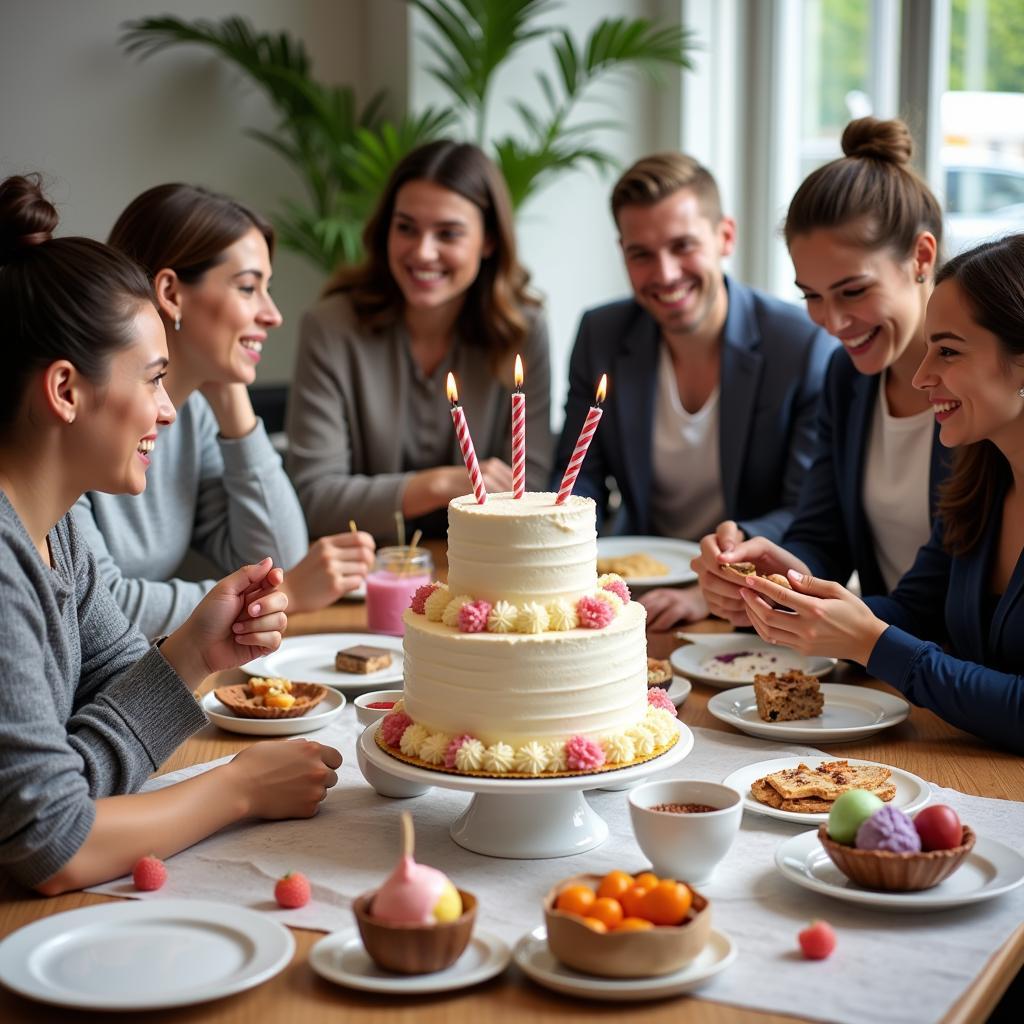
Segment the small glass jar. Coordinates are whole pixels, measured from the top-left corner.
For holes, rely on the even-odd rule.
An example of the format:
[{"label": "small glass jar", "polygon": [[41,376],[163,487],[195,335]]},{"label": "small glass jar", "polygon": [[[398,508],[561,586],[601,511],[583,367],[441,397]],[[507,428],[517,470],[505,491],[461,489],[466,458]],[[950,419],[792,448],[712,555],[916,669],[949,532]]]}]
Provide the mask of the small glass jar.
[{"label": "small glass jar", "polygon": [[404,635],[403,613],[409,607],[412,597],[420,586],[430,583],[433,577],[433,561],[429,551],[422,547],[392,546],[377,550],[374,568],[366,577],[366,603],[368,627],[371,632],[397,636]]}]

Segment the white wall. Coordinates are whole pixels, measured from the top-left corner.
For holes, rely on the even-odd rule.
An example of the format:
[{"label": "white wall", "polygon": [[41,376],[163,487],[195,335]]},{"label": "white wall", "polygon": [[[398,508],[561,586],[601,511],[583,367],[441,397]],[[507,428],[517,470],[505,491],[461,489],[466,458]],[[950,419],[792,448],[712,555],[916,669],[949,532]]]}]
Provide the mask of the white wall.
[{"label": "white wall", "polygon": [[[124,55],[117,42],[124,20],[168,13],[187,19],[244,15],[262,31],[286,30],[306,43],[318,75],[327,82],[353,84],[364,98],[382,82],[370,67],[366,42],[369,0],[92,0],[0,0],[0,177],[35,170],[42,172],[51,197],[57,199],[62,216],[61,233],[105,237],[120,211],[140,192],[159,183],[182,180],[225,192],[270,215],[282,196],[303,197],[303,185],[278,156],[243,132],[249,126],[273,131],[276,117],[266,100],[224,61],[200,47],[175,48],[141,62]],[[280,249],[274,266],[274,294],[286,318],[284,327],[270,336],[260,373],[260,382],[282,381],[290,376],[299,313],[315,299],[322,282],[320,273],[297,255]]]},{"label": "white wall", "polygon": [[[423,26],[400,0],[51,0],[0,0],[0,176],[39,169],[62,212],[61,232],[105,237],[118,213],[140,191],[165,181],[184,180],[225,192],[272,216],[281,197],[304,198],[302,183],[275,153],[245,134],[246,127],[274,130],[276,117],[265,98],[223,60],[202,48],[175,48],[141,62],[125,56],[117,42],[123,21],[168,12],[185,19],[243,16],[264,32],[285,30],[307,45],[317,76],[328,82],[353,84],[362,99],[384,86],[394,95],[393,113],[405,97],[414,109],[447,97],[425,70],[430,56],[416,34]],[[536,196],[522,211],[519,226],[522,257],[546,301],[553,348],[553,421],[561,423],[568,355],[582,310],[629,293],[607,204],[614,176],[602,178],[589,169],[565,176]],[[613,116],[626,126],[622,132],[603,132],[597,142],[614,153],[623,167],[648,151],[678,146],[679,74],[668,74],[664,88],[621,78],[602,88],[612,107],[583,109],[587,118]],[[280,248],[275,263],[274,291],[286,324],[271,336],[260,371],[260,382],[281,382],[290,378],[299,313],[313,302],[323,282],[319,272],[299,256]],[[567,25],[581,42],[600,18],[611,16],[679,17],[681,0],[566,0],[548,16],[552,24]],[[510,97],[537,98],[534,71],[554,68],[546,44],[534,44],[499,75],[491,105],[491,127],[494,132],[514,131],[518,121],[508,105]]]}]

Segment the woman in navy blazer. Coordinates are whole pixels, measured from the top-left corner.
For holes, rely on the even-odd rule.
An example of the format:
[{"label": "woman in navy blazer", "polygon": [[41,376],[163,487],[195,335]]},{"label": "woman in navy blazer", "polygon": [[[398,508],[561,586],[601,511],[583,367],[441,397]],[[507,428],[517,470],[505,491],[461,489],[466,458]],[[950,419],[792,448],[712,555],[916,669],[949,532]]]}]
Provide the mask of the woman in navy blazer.
[{"label": "woman in navy blazer", "polygon": [[[1024,753],[1024,234],[983,244],[955,258],[940,271],[926,317],[927,352],[913,382],[928,397],[939,425],[941,443],[958,449],[950,475],[940,492],[939,513],[930,539],[891,595],[861,601],[840,585],[789,571],[795,593],[758,578],[740,588],[752,622],[762,638],[807,653],[823,653],[860,662],[871,673],[954,725]],[[761,598],[783,599],[792,612],[774,610]]]},{"label": "woman in navy blazer", "polygon": [[[936,427],[930,422],[928,402],[912,386],[912,376],[925,351],[924,316],[942,236],[942,210],[925,183],[908,166],[913,144],[903,122],[864,118],[849,123],[841,140],[845,156],[812,172],[795,194],[786,217],[785,234],[810,317],[840,339],[843,346],[832,355],[819,405],[817,450],[804,480],[796,516],[778,545],[763,536],[745,539],[735,523],[727,522],[701,541],[702,553],[694,562],[710,611],[742,627],[750,623],[735,574],[722,568],[727,562],[750,561],[765,573],[783,573],[790,569],[845,583],[856,570],[863,594],[886,594],[909,567],[918,548],[928,539],[946,466]],[[886,471],[884,450],[908,427],[917,434],[912,451],[921,458],[901,493],[908,510],[872,506],[868,475]],[[671,624],[652,616],[655,629]]]}]

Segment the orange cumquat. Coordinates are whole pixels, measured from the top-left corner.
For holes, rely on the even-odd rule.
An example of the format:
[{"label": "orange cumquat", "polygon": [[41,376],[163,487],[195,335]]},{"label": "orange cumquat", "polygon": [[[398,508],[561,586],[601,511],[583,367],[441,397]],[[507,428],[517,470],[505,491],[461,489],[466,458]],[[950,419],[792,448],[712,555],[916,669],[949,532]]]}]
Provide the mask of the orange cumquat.
[{"label": "orange cumquat", "polygon": [[641,900],[640,913],[635,916],[640,916],[658,925],[679,925],[685,918],[692,903],[692,894],[688,886],[683,883],[670,880],[663,880],[645,893]]},{"label": "orange cumquat", "polygon": [[573,884],[560,891],[557,897],[555,905],[558,910],[583,916],[587,915],[597,898],[593,889],[586,885],[580,884]]},{"label": "orange cumquat", "polygon": [[613,870],[606,874],[602,880],[597,891],[598,897],[607,897],[619,900],[623,893],[635,883],[632,876],[622,870]]},{"label": "orange cumquat", "polygon": [[595,918],[603,922],[609,930],[613,929],[624,919],[623,909],[619,901],[608,897],[599,897],[586,912],[586,917]]},{"label": "orange cumquat", "polygon": [[636,931],[652,929],[654,926],[652,922],[638,917],[626,917],[613,929],[618,932],[627,931]]}]

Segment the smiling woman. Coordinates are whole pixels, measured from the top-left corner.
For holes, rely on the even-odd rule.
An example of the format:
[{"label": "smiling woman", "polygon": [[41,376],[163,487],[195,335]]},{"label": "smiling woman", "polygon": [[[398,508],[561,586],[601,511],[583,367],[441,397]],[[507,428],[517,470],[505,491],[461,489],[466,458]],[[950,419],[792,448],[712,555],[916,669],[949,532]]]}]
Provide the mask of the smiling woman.
[{"label": "smiling woman", "polygon": [[[1017,751],[1024,751],[1024,367],[1024,235],[1014,235],[961,254],[941,269],[926,315],[927,353],[913,380],[936,412],[942,445],[958,447],[953,469],[941,493],[938,516],[930,539],[891,595],[861,601],[839,585],[791,572],[792,593],[761,579],[744,583],[743,596],[753,624],[763,638],[808,652],[858,660],[873,674],[953,724]],[[771,609],[763,598],[778,600],[781,594],[792,612]]]},{"label": "smiling woman", "polygon": [[163,388],[166,342],[149,283],[140,268],[111,248],[86,238],[51,238],[59,219],[34,178],[12,177],[0,183],[0,333],[5,345],[5,372],[0,382],[0,691],[0,870],[48,895],[122,875],[146,852],[166,856],[245,816],[310,816],[335,778],[341,755],[318,744],[260,746],[197,779],[150,794],[134,793],[179,743],[206,722],[191,692],[210,672],[234,667],[277,648],[287,623],[281,573],[267,558],[225,577],[175,632],[153,647],[125,618],[98,575],[95,562],[76,531],[69,509],[85,488],[135,493],[146,490],[150,443],[159,425],[174,422],[174,410]]},{"label": "smiling woman", "polygon": [[141,263],[152,280],[170,358],[165,385],[179,412],[177,425],[147,439],[153,461],[147,491],[138,498],[94,487],[75,505],[76,520],[122,610],[150,637],[176,627],[214,582],[193,582],[176,578],[180,564],[191,549],[199,551],[220,570],[269,555],[290,571],[282,587],[294,612],[321,607],[358,585],[372,557],[372,540],[364,533],[326,538],[310,549],[300,506],[248,394],[268,334],[283,321],[270,293],[274,231],[258,214],[227,197],[180,183],[148,189],[126,208],[112,230],[109,243]]},{"label": "smiling woman", "polygon": [[861,118],[847,125],[842,142],[845,155],[815,170],[799,187],[789,206],[784,228],[798,286],[803,292],[809,316],[843,344],[831,359],[819,408],[817,449],[802,490],[797,514],[778,545],[760,536],[729,546],[724,528],[704,539],[697,568],[710,610],[737,625],[751,624],[738,580],[722,563],[750,561],[765,575],[794,569],[845,584],[856,571],[863,595],[885,594],[895,586],[932,530],[940,486],[948,470],[930,403],[913,385],[913,375],[925,352],[925,313],[941,251],[943,220],[938,202],[910,165],[913,143],[903,122]]},{"label": "smiling woman", "polygon": [[512,490],[510,405],[515,355],[522,355],[528,396],[526,483],[529,490],[543,489],[550,464],[548,336],[538,302],[527,289],[528,274],[517,259],[511,206],[504,181],[494,164],[475,146],[440,140],[413,151],[396,167],[364,231],[365,264],[340,269],[319,304],[304,317],[288,415],[289,467],[313,533],[334,531],[351,515],[381,540],[394,540],[396,508],[429,536],[443,536],[448,500],[472,490],[450,422],[444,383],[448,372],[454,372],[488,492]]}]

